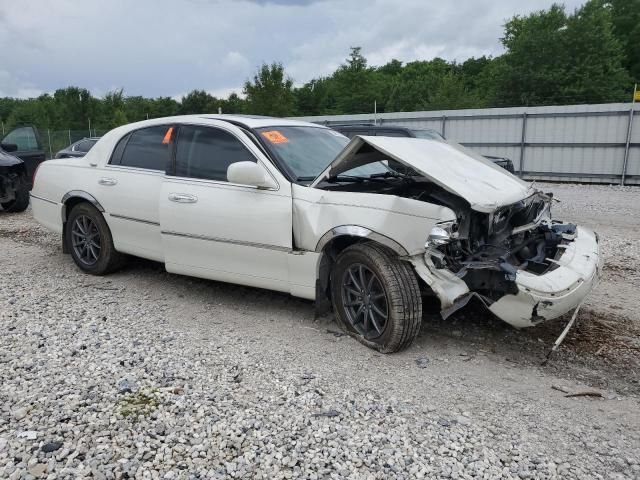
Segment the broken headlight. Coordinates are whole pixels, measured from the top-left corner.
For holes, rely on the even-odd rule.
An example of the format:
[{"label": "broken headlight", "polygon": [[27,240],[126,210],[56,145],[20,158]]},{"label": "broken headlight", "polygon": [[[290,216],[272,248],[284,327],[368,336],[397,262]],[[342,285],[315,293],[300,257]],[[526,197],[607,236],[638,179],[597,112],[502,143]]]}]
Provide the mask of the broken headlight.
[{"label": "broken headlight", "polygon": [[454,220],[447,222],[441,222],[435,225],[431,230],[425,244],[426,249],[440,246],[448,244],[455,238],[457,238],[457,225]]}]

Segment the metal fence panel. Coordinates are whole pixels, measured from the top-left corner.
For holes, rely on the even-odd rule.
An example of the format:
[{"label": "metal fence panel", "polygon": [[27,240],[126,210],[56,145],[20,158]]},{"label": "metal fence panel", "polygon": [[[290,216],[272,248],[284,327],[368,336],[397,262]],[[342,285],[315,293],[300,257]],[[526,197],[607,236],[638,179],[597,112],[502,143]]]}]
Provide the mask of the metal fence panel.
[{"label": "metal fence panel", "polygon": [[[479,109],[413,112],[394,112],[375,115],[371,114],[303,117],[298,119],[329,125],[337,123],[376,123],[384,125],[398,125],[414,128],[430,128],[444,133],[447,138],[463,144],[485,155],[504,156],[512,160],[517,171],[522,171],[523,178],[610,183],[621,183],[625,167],[625,151],[628,151],[624,179],[626,184],[640,184],[640,108],[636,104],[630,132],[629,127],[631,103],[614,103],[609,104]],[[628,148],[626,137],[630,134]]]}]

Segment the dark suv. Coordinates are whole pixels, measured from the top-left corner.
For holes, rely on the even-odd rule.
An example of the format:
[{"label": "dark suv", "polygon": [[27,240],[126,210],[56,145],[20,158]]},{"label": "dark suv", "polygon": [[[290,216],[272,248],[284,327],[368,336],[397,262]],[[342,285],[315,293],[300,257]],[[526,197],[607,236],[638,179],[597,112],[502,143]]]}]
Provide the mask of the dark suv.
[{"label": "dark suv", "polygon": [[[435,130],[427,129],[417,129],[399,126],[387,125],[359,124],[345,124],[343,125],[327,125],[330,127],[348,137],[352,138],[357,135],[368,136],[380,136],[403,137],[421,138],[444,141],[445,139],[440,133]],[[483,156],[511,173],[515,173],[512,161],[507,158],[483,155]]]},{"label": "dark suv", "polygon": [[5,135],[0,144],[0,205],[5,212],[22,212],[29,206],[29,192],[32,186],[32,178],[39,164],[45,160],[45,156],[39,134],[36,128],[30,125],[23,125],[15,128]]}]

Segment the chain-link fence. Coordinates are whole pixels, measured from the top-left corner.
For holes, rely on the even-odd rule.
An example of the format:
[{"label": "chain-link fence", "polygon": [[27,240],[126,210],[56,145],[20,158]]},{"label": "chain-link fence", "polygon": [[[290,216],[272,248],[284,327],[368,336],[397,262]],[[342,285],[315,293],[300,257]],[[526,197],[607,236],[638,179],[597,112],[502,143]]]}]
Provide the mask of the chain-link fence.
[{"label": "chain-link fence", "polygon": [[39,131],[44,151],[47,158],[54,158],[57,152],[82,139],[93,137],[99,137],[105,134],[108,130],[95,129],[73,130],[59,130],[39,129]]}]

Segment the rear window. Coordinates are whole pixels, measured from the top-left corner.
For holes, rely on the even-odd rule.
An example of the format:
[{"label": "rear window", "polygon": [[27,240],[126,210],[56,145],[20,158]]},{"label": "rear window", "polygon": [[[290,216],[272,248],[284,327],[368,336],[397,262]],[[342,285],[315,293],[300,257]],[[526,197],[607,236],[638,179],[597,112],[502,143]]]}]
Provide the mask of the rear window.
[{"label": "rear window", "polygon": [[130,133],[121,139],[115,149],[110,163],[114,165],[118,165],[145,169],[165,171],[169,161],[169,142],[165,141],[165,137],[168,131],[171,127],[166,125],[145,128],[134,131]]},{"label": "rear window", "polygon": [[93,146],[96,142],[96,140],[88,140],[78,143],[75,150],[81,152],[88,152]]}]

